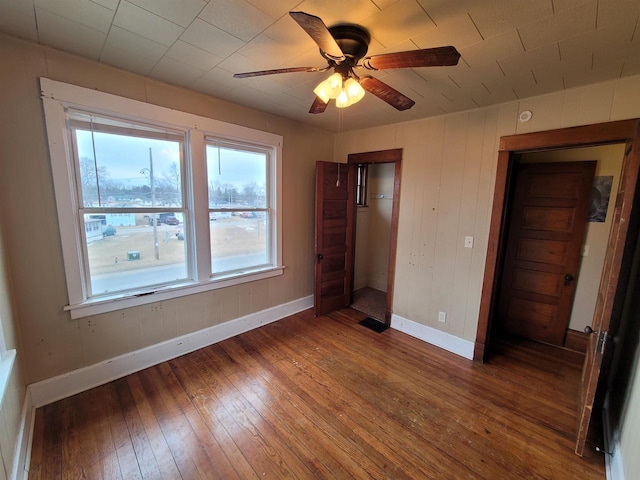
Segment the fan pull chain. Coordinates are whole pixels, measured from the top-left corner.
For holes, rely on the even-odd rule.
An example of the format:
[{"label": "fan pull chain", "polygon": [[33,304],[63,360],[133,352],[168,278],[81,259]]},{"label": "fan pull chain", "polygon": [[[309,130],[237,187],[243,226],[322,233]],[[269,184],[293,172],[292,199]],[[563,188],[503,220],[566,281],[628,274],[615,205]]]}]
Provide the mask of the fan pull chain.
[{"label": "fan pull chain", "polygon": [[339,188],[340,184],[340,163],[338,163],[337,166],[337,174],[336,187]]}]

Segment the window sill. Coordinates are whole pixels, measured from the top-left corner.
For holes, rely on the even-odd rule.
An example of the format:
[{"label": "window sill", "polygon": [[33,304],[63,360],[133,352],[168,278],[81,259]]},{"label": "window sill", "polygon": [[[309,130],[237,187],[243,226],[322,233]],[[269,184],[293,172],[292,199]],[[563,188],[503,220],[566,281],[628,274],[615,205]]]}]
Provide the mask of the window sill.
[{"label": "window sill", "polygon": [[137,294],[123,294],[89,300],[80,304],[64,306],[64,310],[69,311],[72,319],[76,319],[123,309],[157,302],[241,284],[282,275],[285,267],[280,266],[233,276],[214,278],[206,282],[175,285],[148,292],[141,292]]},{"label": "window sill", "polygon": [[0,409],[2,406],[3,402],[10,380],[12,369],[15,362],[16,354],[16,350],[12,349],[7,351],[0,362]]}]

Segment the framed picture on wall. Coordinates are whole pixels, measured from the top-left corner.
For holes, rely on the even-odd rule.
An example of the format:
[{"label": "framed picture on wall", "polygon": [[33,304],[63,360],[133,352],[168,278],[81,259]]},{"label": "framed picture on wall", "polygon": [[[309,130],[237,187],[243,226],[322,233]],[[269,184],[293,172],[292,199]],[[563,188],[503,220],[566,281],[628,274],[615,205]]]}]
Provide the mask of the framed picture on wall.
[{"label": "framed picture on wall", "polygon": [[592,189],[588,218],[588,222],[605,222],[609,201],[613,180],[613,176],[596,176],[594,179],[594,183]]}]

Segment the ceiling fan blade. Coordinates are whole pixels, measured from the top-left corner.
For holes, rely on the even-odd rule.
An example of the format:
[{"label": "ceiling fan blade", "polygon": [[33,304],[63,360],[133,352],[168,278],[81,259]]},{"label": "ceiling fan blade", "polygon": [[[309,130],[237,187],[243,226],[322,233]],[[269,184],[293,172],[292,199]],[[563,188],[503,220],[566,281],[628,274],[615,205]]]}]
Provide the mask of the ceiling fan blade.
[{"label": "ceiling fan blade", "polygon": [[317,95],[309,111],[309,113],[315,114],[322,113],[326,110],[328,104],[323,102]]},{"label": "ceiling fan blade", "polygon": [[460,53],[452,46],[441,47],[409,51],[377,55],[364,58],[362,61],[362,66],[368,69],[375,70],[439,66],[450,66],[458,64]]},{"label": "ceiling fan blade", "polygon": [[329,69],[329,67],[320,68],[316,67],[294,67],[290,68],[286,68],[268,70],[249,72],[241,73],[237,73],[232,76],[235,78],[246,78],[251,77],[285,73],[306,72],[320,72],[325,71]]},{"label": "ceiling fan blade", "polygon": [[313,102],[310,109],[309,108],[309,113],[320,113],[324,112],[327,108],[328,103],[324,103],[321,98],[316,96],[316,98]]},{"label": "ceiling fan blade", "polygon": [[360,85],[366,90],[400,111],[410,109],[415,103],[415,102],[385,83],[371,76],[360,77]]},{"label": "ceiling fan blade", "polygon": [[336,62],[340,62],[345,60],[345,56],[321,18],[302,12],[289,12],[290,15],[305,31],[316,43],[325,54]]}]

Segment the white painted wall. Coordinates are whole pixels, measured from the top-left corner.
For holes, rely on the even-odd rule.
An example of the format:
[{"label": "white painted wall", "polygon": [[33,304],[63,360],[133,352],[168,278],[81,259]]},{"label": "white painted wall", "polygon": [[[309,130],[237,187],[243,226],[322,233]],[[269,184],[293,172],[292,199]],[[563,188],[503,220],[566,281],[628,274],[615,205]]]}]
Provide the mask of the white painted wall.
[{"label": "white painted wall", "polygon": [[[469,341],[475,341],[483,276],[499,140],[500,136],[640,117],[640,76],[636,76],[481,109],[382,127],[347,132],[337,135],[335,160],[345,159],[349,153],[397,148],[403,148],[403,163],[395,286],[393,304],[393,312],[402,317],[446,332]],[[527,123],[518,123],[518,113],[523,110],[533,111],[533,118]],[[474,236],[474,249],[464,249],[464,236]],[[447,323],[438,323],[438,311],[447,312]]]}]

